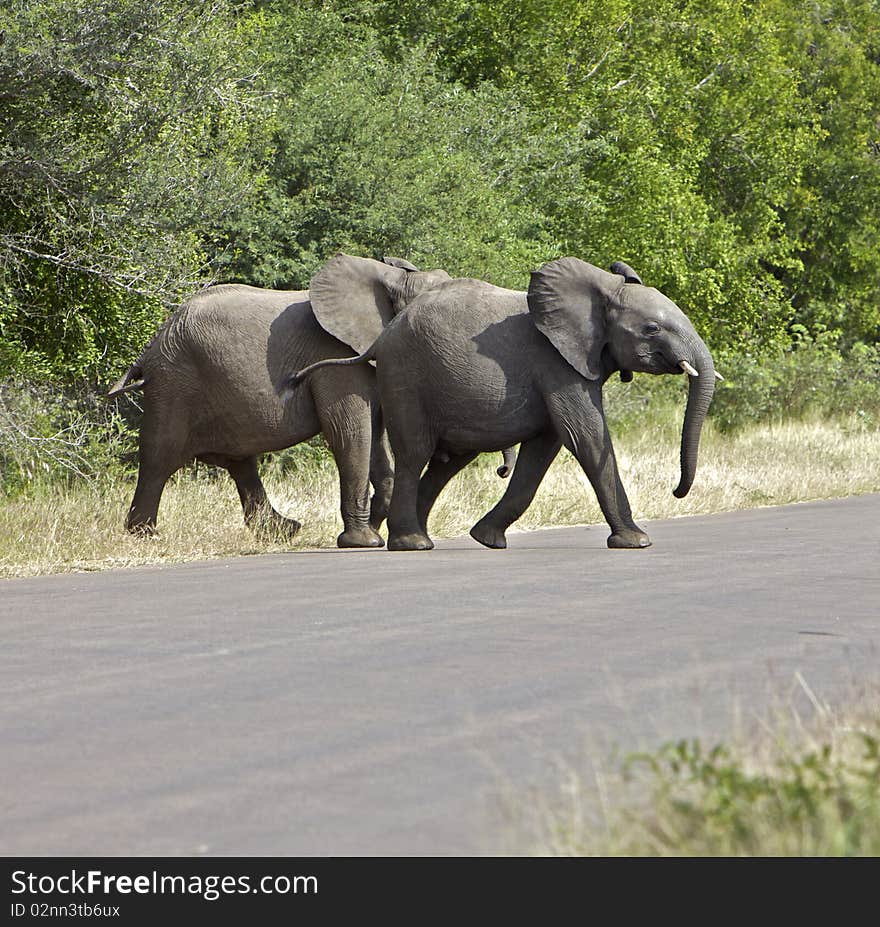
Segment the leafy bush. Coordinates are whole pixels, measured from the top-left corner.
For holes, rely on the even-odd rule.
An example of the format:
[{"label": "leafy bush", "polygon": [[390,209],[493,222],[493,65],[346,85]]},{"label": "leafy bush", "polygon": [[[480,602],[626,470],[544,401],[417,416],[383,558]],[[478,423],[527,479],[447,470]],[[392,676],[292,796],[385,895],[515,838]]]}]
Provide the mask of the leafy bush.
[{"label": "leafy bush", "polygon": [[86,389],[78,393],[56,391],[48,386],[18,381],[10,381],[0,385],[0,490],[9,495],[15,495],[47,483],[67,485],[77,482],[96,483],[115,480],[130,470],[136,448],[135,423],[138,411],[135,399],[127,398],[124,404],[109,403]]},{"label": "leafy bush", "polygon": [[753,768],[731,749],[721,745],[705,749],[698,740],[669,743],[654,754],[641,754],[629,759],[626,770],[631,777],[644,777],[650,794],[650,812],[647,816],[628,815],[627,837],[620,849],[623,853],[673,855],[833,855],[837,856],[876,855],[880,852],[880,741],[877,730],[863,730],[853,733],[841,743],[824,743],[804,753],[790,753],[782,749],[767,769]]},{"label": "leafy bush", "polygon": [[[815,416],[851,419],[864,428],[880,428],[880,346],[858,342],[845,351],[838,350],[839,332],[821,331],[813,337],[803,326],[793,326],[791,345],[757,353],[716,352],[716,365],[726,378],[717,384],[708,417],[720,431],[729,432],[756,423],[798,420]],[[680,415],[670,415],[673,410],[683,413],[686,396],[686,381],[681,377],[637,375],[630,384],[621,384],[613,377],[605,387],[605,404],[612,427],[621,430],[668,426],[671,422],[680,421]]]},{"label": "leafy bush", "polygon": [[753,422],[800,418],[812,414],[832,416],[856,415],[869,427],[876,427],[880,422],[880,346],[857,343],[844,354],[837,349],[838,333],[825,331],[812,338],[803,326],[794,326],[791,346],[759,355],[722,355],[718,362],[724,368],[727,379],[717,387],[709,414],[721,430],[730,430]]}]

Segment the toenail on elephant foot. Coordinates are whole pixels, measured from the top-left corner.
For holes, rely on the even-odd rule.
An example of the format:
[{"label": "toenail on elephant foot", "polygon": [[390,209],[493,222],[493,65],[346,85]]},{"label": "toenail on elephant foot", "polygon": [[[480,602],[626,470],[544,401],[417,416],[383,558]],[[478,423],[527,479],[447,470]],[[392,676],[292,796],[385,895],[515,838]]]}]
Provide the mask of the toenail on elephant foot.
[{"label": "toenail on elephant foot", "polygon": [[434,548],[434,544],[428,536],[420,533],[409,533],[411,534],[393,535],[389,536],[388,545],[388,550],[395,551],[430,550]]},{"label": "toenail on elephant foot", "polygon": [[626,530],[611,534],[607,540],[607,546],[611,549],[640,549],[650,547],[652,543],[649,537],[643,532],[639,530]]},{"label": "toenail on elephant foot", "polygon": [[378,533],[370,528],[365,529],[350,529],[342,532],[337,539],[337,546],[341,548],[379,548],[384,546],[384,540]]},{"label": "toenail on elephant foot", "polygon": [[507,549],[507,544],[506,536],[504,531],[490,524],[482,522],[479,522],[470,529],[470,536],[483,545],[491,549]]}]

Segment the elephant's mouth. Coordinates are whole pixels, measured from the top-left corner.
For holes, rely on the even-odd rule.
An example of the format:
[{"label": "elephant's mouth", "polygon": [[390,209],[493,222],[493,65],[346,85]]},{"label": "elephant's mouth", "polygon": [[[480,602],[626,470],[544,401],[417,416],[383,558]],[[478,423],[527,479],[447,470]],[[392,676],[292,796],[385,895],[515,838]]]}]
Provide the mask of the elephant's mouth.
[{"label": "elephant's mouth", "polygon": [[653,373],[662,374],[678,374],[682,372],[679,361],[672,361],[661,351],[657,350],[648,352],[643,358],[645,362],[646,369]]}]

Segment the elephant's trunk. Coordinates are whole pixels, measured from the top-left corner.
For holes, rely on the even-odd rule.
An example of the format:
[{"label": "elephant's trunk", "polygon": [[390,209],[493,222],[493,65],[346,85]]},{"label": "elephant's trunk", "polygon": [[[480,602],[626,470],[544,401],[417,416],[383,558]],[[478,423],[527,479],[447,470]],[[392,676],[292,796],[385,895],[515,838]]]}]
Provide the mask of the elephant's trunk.
[{"label": "elephant's trunk", "polygon": [[712,358],[704,344],[698,339],[694,342],[691,338],[688,356],[679,359],[680,366],[686,364],[694,368],[697,376],[689,373],[689,391],[682,432],[681,447],[681,469],[680,482],[673,492],[677,498],[684,498],[691,488],[696,472],[699,442],[701,431],[714,391],[716,377]]}]

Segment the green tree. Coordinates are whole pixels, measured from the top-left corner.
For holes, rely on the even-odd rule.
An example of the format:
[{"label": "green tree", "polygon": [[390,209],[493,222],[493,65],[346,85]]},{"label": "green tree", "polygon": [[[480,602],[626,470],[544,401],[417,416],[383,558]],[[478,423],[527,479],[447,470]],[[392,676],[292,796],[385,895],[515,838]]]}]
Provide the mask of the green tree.
[{"label": "green tree", "polygon": [[753,345],[782,338],[787,321],[839,328],[849,339],[877,337],[878,285],[878,163],[880,8],[870,0],[738,2],[731,0],[659,0],[649,5],[623,0],[492,0],[413,5],[403,0],[377,0],[364,15],[376,26],[390,55],[400,57],[415,43],[428,46],[450,78],[474,89],[486,83],[517,93],[544,126],[541,139],[560,182],[533,184],[534,204],[551,218],[550,233],[566,250],[601,263],[622,255],[687,307],[714,344]]},{"label": "green tree", "polygon": [[315,269],[340,249],[367,255],[397,253],[425,266],[442,266],[455,274],[479,276],[502,283],[524,285],[529,267],[553,254],[553,245],[546,235],[543,216],[528,192],[532,180],[521,150],[528,147],[535,119],[513,94],[488,85],[471,90],[438,74],[433,53],[418,46],[396,60],[385,58],[379,38],[368,25],[350,22],[332,10],[285,6],[275,10],[272,28],[263,32],[268,48],[262,55],[270,82],[281,96],[270,179],[259,200],[229,223],[225,276],[267,286],[305,286]]},{"label": "green tree", "polygon": [[206,229],[238,206],[254,183],[263,149],[266,100],[250,33],[260,25],[223,0],[208,3],[160,0],[146,4],[127,0],[13,0],[0,11],[0,351],[0,375],[16,370],[46,376],[101,379],[135,356],[167,307],[209,277]]},{"label": "green tree", "polygon": [[791,202],[783,220],[796,244],[804,272],[785,278],[799,322],[840,331],[846,345],[858,340],[880,340],[880,6],[870,0],[831,0],[827,2],[796,4],[778,3],[779,15],[788,37],[789,64],[799,80],[801,108],[808,108],[823,132],[806,166],[801,194]]}]

